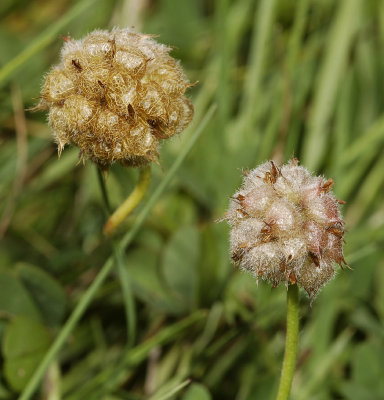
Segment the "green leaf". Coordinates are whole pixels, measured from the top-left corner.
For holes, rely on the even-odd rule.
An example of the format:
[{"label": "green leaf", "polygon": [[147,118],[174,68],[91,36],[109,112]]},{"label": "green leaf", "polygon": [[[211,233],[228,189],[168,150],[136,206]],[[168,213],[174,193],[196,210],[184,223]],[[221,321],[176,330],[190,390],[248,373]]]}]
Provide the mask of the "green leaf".
[{"label": "green leaf", "polygon": [[349,400],[364,400],[368,399],[373,400],[381,400],[382,398],[383,397],[378,397],[373,391],[367,388],[365,388],[359,385],[354,382],[344,382],[341,386],[341,391],[345,398]]},{"label": "green leaf", "polygon": [[191,385],[190,386],[182,398],[182,400],[211,400],[212,398],[209,392],[206,387],[200,384],[195,383]]},{"label": "green leaf", "polygon": [[196,227],[192,226],[187,226],[179,229],[172,237],[165,249],[162,261],[162,271],[167,284],[176,297],[184,303],[186,308],[190,309],[195,305],[196,301],[197,271],[197,262],[199,258],[200,248],[199,237],[199,233]]},{"label": "green leaf", "polygon": [[78,161],[78,152],[77,148],[69,148],[63,153],[59,160],[55,160],[55,162],[51,162],[44,170],[40,175],[38,180],[32,181],[31,188],[36,191],[40,191],[57,181],[68,173],[73,170],[75,166]]},{"label": "green leaf", "polygon": [[217,299],[220,292],[223,288],[227,278],[232,269],[228,258],[227,243],[228,236],[227,227],[224,223],[221,224],[207,225],[202,229],[201,236],[201,252],[200,261],[198,266],[199,278],[199,305],[209,305]]},{"label": "green leaf", "polygon": [[367,343],[363,343],[356,347],[353,358],[352,367],[352,371],[353,381],[359,384],[367,390],[373,391],[378,397],[383,398],[384,396],[384,382],[382,378],[384,369],[384,361],[382,355],[384,352],[384,347],[381,343],[369,342]]},{"label": "green leaf", "polygon": [[19,263],[16,267],[21,280],[38,306],[44,320],[49,325],[58,325],[62,320],[64,315],[66,303],[66,297],[63,289],[57,281],[43,270],[34,266],[24,263]]},{"label": "green leaf", "polygon": [[17,277],[12,272],[5,269],[6,268],[0,268],[0,311],[14,315],[24,315],[37,321],[41,321],[41,316],[38,309],[33,301],[32,297]]},{"label": "green leaf", "polygon": [[0,400],[4,400],[11,399],[12,397],[12,395],[10,391],[0,382]]},{"label": "green leaf", "polygon": [[145,248],[140,248],[129,252],[126,256],[127,267],[131,277],[134,291],[139,298],[157,310],[163,312],[178,314],[182,311],[182,308],[169,293],[166,286],[162,280],[158,272],[157,261],[157,256],[155,252],[152,252]]},{"label": "green leaf", "polygon": [[184,194],[171,192],[170,194],[159,201],[156,205],[154,211],[156,222],[162,225],[165,229],[174,230],[183,225],[192,224],[197,220],[196,209],[195,205],[191,198]]},{"label": "green leaf", "polygon": [[5,333],[2,347],[3,351],[5,377],[9,385],[16,391],[21,391],[24,387],[40,362],[51,342],[49,334],[41,324],[26,317],[19,316],[13,319],[7,328]]}]

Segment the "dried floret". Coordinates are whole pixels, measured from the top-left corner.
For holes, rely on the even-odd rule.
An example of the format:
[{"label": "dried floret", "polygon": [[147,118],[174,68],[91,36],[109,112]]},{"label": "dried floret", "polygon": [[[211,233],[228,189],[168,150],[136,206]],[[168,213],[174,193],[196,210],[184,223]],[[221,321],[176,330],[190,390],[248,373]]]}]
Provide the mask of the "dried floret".
[{"label": "dried floret", "polygon": [[114,161],[129,166],[141,166],[157,160],[159,142],[181,132],[191,122],[193,115],[193,105],[184,93],[190,85],[177,61],[169,55],[170,48],[154,41],[151,36],[137,33],[129,29],[115,29],[110,32],[97,30],[80,40],[66,38],[61,54],[61,63],[53,67],[46,77],[37,109],[47,109],[50,113],[48,119],[58,145],[59,155],[67,143],[79,146],[81,159],[91,159],[102,168],[108,168]]}]

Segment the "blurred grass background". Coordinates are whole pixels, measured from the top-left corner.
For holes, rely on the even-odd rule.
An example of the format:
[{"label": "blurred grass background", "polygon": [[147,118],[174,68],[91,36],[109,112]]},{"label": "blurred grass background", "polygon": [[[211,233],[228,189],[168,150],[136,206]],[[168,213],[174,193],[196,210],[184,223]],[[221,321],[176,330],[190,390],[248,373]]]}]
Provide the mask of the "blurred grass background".
[{"label": "blurred grass background", "polygon": [[[155,166],[148,200],[212,103],[219,105],[215,115],[124,255],[124,266],[133,285],[138,322],[136,343],[127,349],[127,337],[123,296],[117,272],[112,273],[69,338],[56,361],[50,366],[39,398],[50,400],[136,399],[229,400],[272,399],[276,393],[284,347],[285,287],[273,289],[234,269],[229,262],[227,225],[214,222],[223,215],[229,199],[241,182],[241,172],[271,158],[281,163],[295,154],[308,169],[334,179],[336,196],[348,202],[343,208],[347,227],[345,256],[354,271],[340,271],[310,306],[307,296],[301,292],[301,328],[298,363],[291,399],[327,399],[384,400],[384,204],[383,200],[384,178],[384,3],[378,0],[236,0],[119,0],[46,1],[6,0],[0,6],[0,331],[1,350],[0,399],[16,399],[60,328],[111,252],[111,246],[101,235],[104,219],[102,199],[94,165],[76,166],[77,150],[67,147],[59,161],[44,114],[24,111],[36,103],[44,73],[57,61],[63,35],[79,38],[95,28],[135,26],[141,31],[158,35],[158,41],[174,47],[173,56],[180,59],[190,80],[200,82],[189,92],[195,107],[195,124],[176,139],[165,142],[161,150],[161,167]],[[114,207],[119,205],[135,184],[137,172],[115,165],[108,175],[107,188]],[[123,229],[129,229],[136,215],[132,216]]]}]

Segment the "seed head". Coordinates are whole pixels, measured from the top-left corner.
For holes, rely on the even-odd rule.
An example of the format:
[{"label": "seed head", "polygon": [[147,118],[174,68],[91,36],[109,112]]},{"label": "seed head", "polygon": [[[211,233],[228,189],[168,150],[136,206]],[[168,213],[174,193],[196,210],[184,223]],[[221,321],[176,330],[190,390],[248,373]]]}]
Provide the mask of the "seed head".
[{"label": "seed head", "polygon": [[257,278],[268,280],[275,286],[282,282],[301,285],[313,299],[319,291],[334,275],[334,263],[347,265],[343,255],[343,246],[344,224],[340,211],[340,201],[336,199],[332,192],[333,180],[311,176],[308,170],[298,165],[298,160],[294,159],[279,168],[272,160],[245,174],[241,189],[231,198],[229,208],[225,218],[231,226],[230,240],[232,259],[235,264],[239,264],[242,269],[250,272]]},{"label": "seed head", "polygon": [[90,159],[103,168],[107,168],[116,161],[129,166],[140,166],[157,160],[159,142],[181,132],[191,121],[193,114],[193,105],[183,94],[190,85],[177,61],[169,55],[170,48],[154,41],[151,36],[137,33],[129,29],[115,29],[110,32],[98,29],[79,41],[66,37],[61,53],[61,63],[53,67],[46,77],[42,89],[40,102],[36,108],[49,110],[49,122],[57,142],[59,155],[67,142],[80,147],[80,158]]}]

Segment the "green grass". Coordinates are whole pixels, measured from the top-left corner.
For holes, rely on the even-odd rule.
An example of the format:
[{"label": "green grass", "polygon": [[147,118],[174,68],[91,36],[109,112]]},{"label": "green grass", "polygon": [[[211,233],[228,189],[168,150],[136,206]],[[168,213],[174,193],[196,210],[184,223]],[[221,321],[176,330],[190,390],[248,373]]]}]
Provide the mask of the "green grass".
[{"label": "green grass", "polygon": [[[0,6],[0,181],[0,400],[17,399],[43,358],[50,384],[42,387],[48,400],[53,400],[59,388],[63,399],[78,400],[204,399],[237,400],[273,399],[277,392],[284,349],[285,287],[274,289],[231,267],[228,252],[228,226],[218,222],[241,180],[241,171],[272,158],[282,163],[294,154],[312,171],[334,179],[336,196],[348,202],[342,209],[346,220],[345,257],[353,269],[340,271],[310,306],[306,293],[300,292],[300,332],[297,367],[290,398],[310,400],[344,399],[359,400],[384,398],[384,340],[384,103],[382,93],[384,86],[384,4],[379,1],[346,0],[338,1],[280,0],[150,1],[135,23],[142,31],[159,35],[158,41],[174,46],[173,56],[180,59],[190,80],[200,82],[189,91],[196,110],[193,124],[178,137],[162,144],[161,167],[153,166],[153,180],[145,200],[124,225],[117,239],[121,271],[114,267],[111,243],[103,238],[104,206],[95,168],[91,164],[77,165],[77,150],[66,148],[59,161],[43,113],[22,112],[36,103],[43,76],[57,60],[63,36],[80,37],[93,29],[124,25],[130,1],[97,0],[44,2],[3,1]],[[111,168],[106,184],[112,208],[116,208],[134,187],[138,173],[116,165]],[[127,346],[127,292],[121,289],[132,288],[136,318],[135,342]]]}]

